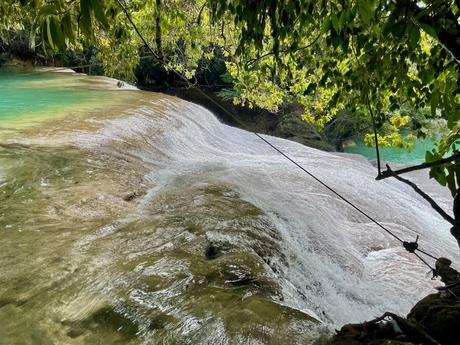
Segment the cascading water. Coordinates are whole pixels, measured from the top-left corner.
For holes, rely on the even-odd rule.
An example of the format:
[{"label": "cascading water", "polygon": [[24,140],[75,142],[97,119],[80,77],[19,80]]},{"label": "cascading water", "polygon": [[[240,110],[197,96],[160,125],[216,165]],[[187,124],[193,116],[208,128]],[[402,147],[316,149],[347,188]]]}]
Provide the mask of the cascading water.
[{"label": "cascading water", "polygon": [[[0,145],[0,325],[0,343],[13,344],[36,340],[43,343],[72,344],[301,344],[314,340],[321,330],[372,318],[388,311],[405,314],[416,301],[436,285],[427,273],[427,268],[391,237],[329,192],[251,133],[224,125],[202,107],[168,96],[137,91],[113,91],[103,102],[82,111],[77,120],[68,114],[57,120],[40,122],[40,128],[31,127],[7,133]],[[404,239],[413,240],[417,233],[421,235],[420,246],[434,254],[458,259],[456,244],[449,234],[448,225],[410,188],[393,180],[375,181],[375,169],[366,161],[353,156],[327,153],[267,135],[267,139]],[[449,209],[449,197],[419,174],[410,176],[431,191],[442,205]],[[91,85],[91,78],[84,77],[85,85]]]}]

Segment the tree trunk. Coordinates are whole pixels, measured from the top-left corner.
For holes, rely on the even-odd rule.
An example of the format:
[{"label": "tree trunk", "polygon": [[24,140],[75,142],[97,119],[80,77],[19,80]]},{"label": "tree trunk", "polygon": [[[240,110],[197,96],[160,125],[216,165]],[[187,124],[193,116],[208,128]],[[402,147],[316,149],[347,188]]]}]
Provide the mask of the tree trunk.
[{"label": "tree trunk", "polygon": [[460,193],[458,190],[454,198],[453,206],[454,224],[452,228],[451,229],[451,234],[456,238],[459,245],[460,247]]},{"label": "tree trunk", "polygon": [[161,0],[156,0],[155,19],[155,39],[158,57],[160,63],[163,63],[164,57],[162,42],[161,18],[161,9],[162,5]]}]

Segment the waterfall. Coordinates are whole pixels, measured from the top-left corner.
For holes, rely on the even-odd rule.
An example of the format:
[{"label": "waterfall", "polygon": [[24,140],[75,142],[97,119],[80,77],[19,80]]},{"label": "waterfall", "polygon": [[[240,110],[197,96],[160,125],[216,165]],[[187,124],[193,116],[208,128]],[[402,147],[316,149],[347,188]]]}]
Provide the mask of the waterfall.
[{"label": "waterfall", "polygon": [[[405,315],[414,303],[439,284],[416,257],[404,250],[400,243],[327,190],[252,133],[223,124],[206,108],[169,96],[138,91],[123,91],[123,104],[97,107],[69,120],[43,122],[41,129],[25,130],[9,136],[0,149],[0,193],[5,197],[0,205],[0,224],[3,240],[0,244],[0,321],[6,325],[10,342],[33,333],[56,343],[105,338],[108,343],[119,341],[132,344],[158,342],[184,344],[282,343],[287,339],[300,344],[315,338],[324,329],[335,329],[346,323],[364,321],[388,311]],[[446,223],[410,187],[392,179],[375,182],[376,168],[359,156],[321,151],[279,138],[263,136],[269,141],[403,239],[410,241],[420,234],[420,246],[437,256],[446,256],[459,263],[458,249]],[[450,208],[451,197],[422,172],[408,175],[446,208]],[[120,90],[103,96],[116,99]],[[24,326],[33,323],[24,335]]]},{"label": "waterfall", "polygon": [[[337,326],[344,323],[362,321],[387,311],[406,314],[416,300],[432,290],[435,285],[426,267],[414,256],[405,251],[400,243],[327,190],[251,133],[220,123],[213,114],[200,106],[170,97],[153,101],[153,111],[147,106],[126,118],[112,122],[100,132],[102,138],[139,136],[148,135],[148,143],[135,152],[146,162],[157,167],[145,177],[153,185],[140,203],[145,207],[156,202],[158,195],[183,188],[185,193],[194,186],[211,181],[228,184],[246,201],[260,209],[275,227],[279,251],[268,254],[282,284],[286,305],[312,312],[319,318]],[[375,181],[376,171],[368,162],[353,155],[324,152],[279,138],[264,136],[268,140],[402,238],[409,241],[414,240],[417,234],[421,236],[420,245],[436,255],[457,257],[456,243],[449,232],[449,225],[440,218],[423,199],[407,186],[395,180]],[[449,195],[419,173],[412,176],[423,188],[429,188],[444,207],[449,208]],[[147,135],[149,128],[154,128],[154,132]]]}]

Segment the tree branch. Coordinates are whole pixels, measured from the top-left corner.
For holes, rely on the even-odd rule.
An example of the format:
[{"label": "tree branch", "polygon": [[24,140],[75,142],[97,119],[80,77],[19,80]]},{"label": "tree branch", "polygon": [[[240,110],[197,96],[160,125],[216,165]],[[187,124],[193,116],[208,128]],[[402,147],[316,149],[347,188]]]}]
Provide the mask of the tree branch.
[{"label": "tree branch", "polygon": [[155,15],[155,39],[157,50],[158,58],[161,64],[163,62],[164,57],[162,40],[161,17],[161,12],[162,4],[161,0],[156,0]]},{"label": "tree branch", "polygon": [[204,9],[206,5],[206,1],[202,6],[199,12],[196,22],[196,24],[201,25],[201,17]]},{"label": "tree branch", "polygon": [[389,177],[393,177],[394,175],[398,175],[414,171],[430,168],[432,167],[441,165],[460,159],[460,152],[458,152],[449,157],[435,161],[431,162],[424,163],[417,165],[404,168],[393,171],[389,169],[385,171],[383,171],[380,175],[376,177],[376,180],[381,180]]},{"label": "tree branch", "polygon": [[387,173],[388,173],[399,181],[407,184],[413,188],[415,192],[416,192],[424,198],[431,205],[434,210],[438,212],[441,216],[442,217],[451,224],[455,226],[455,220],[442,209],[431,197],[424,192],[414,183],[395,174],[391,169],[388,164],[386,165],[387,169]]},{"label": "tree branch", "polygon": [[369,96],[369,92],[366,92],[366,97],[369,113],[371,117],[372,125],[373,128],[374,140],[376,148],[377,162],[378,174],[377,178],[382,175],[381,174],[381,167],[380,154],[378,141],[378,137],[375,119],[370,102]]},{"label": "tree branch", "polygon": [[[276,52],[272,51],[255,58],[251,59],[246,62],[246,66],[248,66],[253,64],[256,62],[269,56],[275,55],[275,53]],[[317,42],[321,35],[319,34],[314,40],[305,46],[300,47],[292,51],[295,52],[296,52],[310,47]],[[285,49],[278,52],[282,53],[287,53],[290,51],[287,49]]]}]

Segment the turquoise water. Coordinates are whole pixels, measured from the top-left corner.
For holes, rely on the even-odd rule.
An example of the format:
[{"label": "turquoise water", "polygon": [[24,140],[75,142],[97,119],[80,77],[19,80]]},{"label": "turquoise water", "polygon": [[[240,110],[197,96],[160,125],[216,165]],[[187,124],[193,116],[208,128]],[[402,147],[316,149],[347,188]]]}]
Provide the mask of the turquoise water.
[{"label": "turquoise water", "polygon": [[[85,81],[86,77],[73,74],[30,71],[19,71],[0,69],[0,129],[10,128],[12,123],[23,126],[29,123],[35,124],[37,120],[69,114],[75,114],[79,111],[85,111],[89,107],[94,107],[108,100],[114,101],[113,91],[95,87],[97,84],[93,78],[90,86]],[[409,151],[403,149],[380,147],[381,160],[402,164],[417,164],[424,161],[425,152],[433,148],[433,142],[428,139],[415,142],[413,150]],[[376,158],[375,148],[366,146],[362,143],[357,143],[355,147],[346,147],[345,152],[360,154],[370,159]],[[117,93],[118,100],[121,93]]]},{"label": "turquoise water", "polygon": [[128,104],[132,97],[129,92],[120,92],[116,85],[116,81],[106,78],[90,77],[74,73],[62,72],[58,73],[49,71],[6,69],[0,69],[0,129],[3,133],[21,128],[37,126],[39,121],[62,118],[69,116],[77,120],[80,116],[88,116],[89,113],[102,110],[103,113],[110,113],[109,108],[118,105]]},{"label": "turquoise water", "polygon": [[[401,164],[419,164],[425,161],[425,151],[431,150],[434,146],[433,140],[428,139],[416,141],[412,150],[401,149],[397,148],[381,147],[379,148],[381,160]],[[355,146],[345,148],[345,152],[360,154],[370,159],[376,159],[376,152],[375,147],[369,147],[359,141]]]},{"label": "turquoise water", "polygon": [[77,90],[71,87],[64,87],[58,83],[53,83],[49,85],[49,81],[56,81],[56,79],[66,79],[65,75],[59,75],[47,73],[33,72],[15,73],[8,70],[0,70],[0,122],[23,119],[29,117],[40,115],[46,115],[61,108],[78,104],[84,100],[88,100],[88,97],[92,98],[91,93],[83,90]]}]

